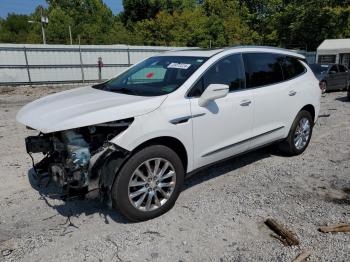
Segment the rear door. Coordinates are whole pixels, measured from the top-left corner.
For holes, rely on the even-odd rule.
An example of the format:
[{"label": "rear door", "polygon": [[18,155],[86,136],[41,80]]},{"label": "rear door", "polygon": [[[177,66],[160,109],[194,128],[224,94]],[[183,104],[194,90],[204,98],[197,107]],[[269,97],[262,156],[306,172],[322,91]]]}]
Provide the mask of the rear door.
[{"label": "rear door", "polygon": [[300,95],[301,90],[299,90],[302,85],[299,78],[295,76],[304,73],[305,69],[297,59],[278,54],[262,53],[247,53],[243,55],[246,71],[246,76],[248,88],[254,90],[253,96],[254,106],[254,120],[252,132],[252,147],[258,147],[280,139],[284,138],[290,127],[291,119],[294,119],[296,111],[298,113],[298,104],[297,100]]}]

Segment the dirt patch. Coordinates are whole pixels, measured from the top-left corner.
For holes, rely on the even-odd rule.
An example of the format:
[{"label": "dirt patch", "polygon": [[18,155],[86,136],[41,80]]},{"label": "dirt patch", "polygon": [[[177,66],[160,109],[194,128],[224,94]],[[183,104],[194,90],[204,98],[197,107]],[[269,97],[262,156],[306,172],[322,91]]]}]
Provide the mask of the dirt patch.
[{"label": "dirt patch", "polygon": [[[18,87],[0,92],[0,257],[0,261],[292,261],[303,249],[312,250],[311,261],[350,261],[350,234],[323,234],[317,231],[318,226],[350,222],[350,131],[350,103],[346,99],[346,92],[333,92],[325,95],[322,99],[321,117],[316,124],[310,145],[304,154],[297,157],[283,157],[272,147],[262,149],[205,169],[188,180],[174,208],[162,217],[142,223],[130,223],[121,216],[92,197],[88,199],[60,199],[60,190],[51,184],[38,186],[31,176],[31,161],[25,152],[24,141],[25,136],[37,134],[14,121],[17,111],[26,103],[47,94],[69,89],[73,87]],[[295,231],[301,242],[300,247],[285,247],[278,241],[270,237],[270,230],[261,222],[269,217],[274,218]]]}]

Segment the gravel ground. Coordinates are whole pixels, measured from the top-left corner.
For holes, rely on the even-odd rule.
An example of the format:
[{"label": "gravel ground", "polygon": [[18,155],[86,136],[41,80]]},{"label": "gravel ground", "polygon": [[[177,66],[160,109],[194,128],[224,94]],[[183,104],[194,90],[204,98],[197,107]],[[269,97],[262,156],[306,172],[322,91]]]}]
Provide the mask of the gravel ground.
[{"label": "gravel ground", "polygon": [[[130,223],[95,199],[61,201],[57,194],[59,190],[53,185],[38,187],[31,180],[31,161],[25,152],[24,137],[36,133],[15,122],[15,116],[20,107],[38,97],[67,88],[40,87],[35,88],[25,87],[8,88],[0,87],[0,261],[291,261],[303,250],[311,250],[310,261],[350,261],[350,233],[324,234],[317,231],[319,226],[350,222],[350,103],[346,99],[346,92],[332,92],[323,97],[321,115],[314,130],[312,141],[305,153],[297,157],[283,157],[273,148],[262,149],[208,168],[186,181],[183,191],[173,209],[165,215],[150,221],[139,223]],[[287,247],[271,236],[271,232],[263,223],[268,218],[275,219],[296,233],[302,243],[297,247]]]}]

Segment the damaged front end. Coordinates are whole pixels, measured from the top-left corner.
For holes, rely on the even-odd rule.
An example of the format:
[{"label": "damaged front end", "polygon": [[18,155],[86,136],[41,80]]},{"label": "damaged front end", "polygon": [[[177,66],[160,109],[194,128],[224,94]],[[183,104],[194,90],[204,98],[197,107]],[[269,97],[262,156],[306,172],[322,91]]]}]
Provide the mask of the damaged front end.
[{"label": "damaged front end", "polygon": [[25,139],[27,152],[32,156],[32,153],[43,153],[44,157],[41,161],[33,165],[34,170],[38,178],[48,175],[50,179],[54,180],[59,186],[64,188],[69,195],[72,192],[86,192],[100,188],[104,192],[111,188],[118,169],[128,155],[128,151],[109,142],[113,138],[128,128],[133,122],[134,118],[129,118],[122,120],[116,121],[85,127],[46,134],[41,133],[37,136],[30,136]]}]

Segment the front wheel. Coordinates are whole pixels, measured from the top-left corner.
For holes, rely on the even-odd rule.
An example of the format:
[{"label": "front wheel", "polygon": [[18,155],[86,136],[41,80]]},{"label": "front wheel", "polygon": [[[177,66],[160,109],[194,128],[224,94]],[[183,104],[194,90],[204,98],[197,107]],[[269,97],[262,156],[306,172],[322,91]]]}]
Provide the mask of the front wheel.
[{"label": "front wheel", "polygon": [[163,214],[172,208],[181,191],[184,178],[184,169],[181,161],[178,155],[171,149],[162,145],[154,145],[143,149],[134,154],[125,164],[117,176],[111,191],[112,201],[113,207],[120,211],[124,216],[133,221],[142,221],[154,218]]},{"label": "front wheel", "polygon": [[288,136],[280,145],[281,150],[289,155],[298,155],[303,153],[307,147],[311,139],[313,126],[313,120],[311,115],[308,111],[302,110],[298,114],[293,123]]}]

